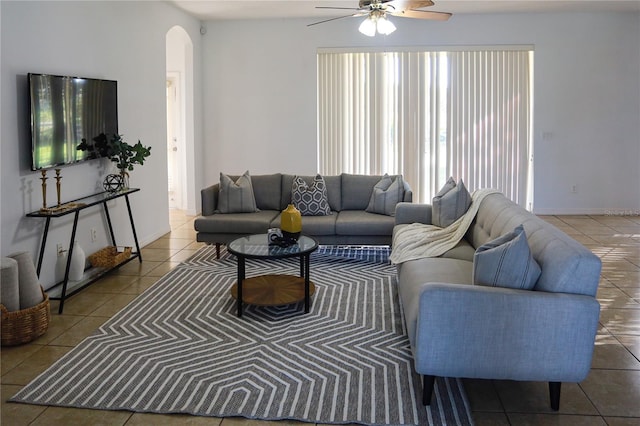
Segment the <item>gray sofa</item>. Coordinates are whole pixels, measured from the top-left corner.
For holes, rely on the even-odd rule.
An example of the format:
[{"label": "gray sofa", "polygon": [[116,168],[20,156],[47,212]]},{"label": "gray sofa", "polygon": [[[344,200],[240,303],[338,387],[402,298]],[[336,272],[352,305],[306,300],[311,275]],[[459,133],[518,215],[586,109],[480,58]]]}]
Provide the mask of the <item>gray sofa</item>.
[{"label": "gray sofa", "polygon": [[[484,199],[464,239],[454,248],[440,257],[411,260],[398,265],[398,287],[417,372],[424,377],[423,401],[426,406],[430,403],[434,377],[450,377],[549,382],[551,407],[558,411],[561,382],[581,382],[590,370],[595,337],[598,326],[600,305],[595,298],[601,269],[600,259],[583,246],[553,226],[510,201],[503,194],[491,194]],[[472,285],[472,271],[475,248],[511,231],[520,224],[524,225],[532,255],[542,270],[533,290],[519,290],[508,288]],[[410,223],[431,223],[431,206],[426,204],[401,204],[396,207],[396,231]]]},{"label": "gray sofa", "polygon": [[[325,216],[302,216],[302,233],[316,238],[320,244],[333,244],[386,245],[390,244],[395,220],[392,216],[366,212],[374,187],[383,176],[369,175],[342,174],[333,176],[323,176],[326,184],[328,201],[333,214]],[[221,213],[217,212],[219,184],[215,184],[201,190],[202,208],[202,215],[195,220],[194,225],[197,235],[197,241],[216,245],[219,254],[220,244],[227,244],[237,238],[251,234],[267,233],[268,228],[280,228],[280,213],[291,201],[292,183],[295,175],[275,173],[276,174],[250,176],[258,212],[251,213]],[[408,184],[404,182],[404,202],[412,202],[412,191]],[[310,185],[315,176],[301,176]],[[234,180],[238,177],[232,176]]]}]

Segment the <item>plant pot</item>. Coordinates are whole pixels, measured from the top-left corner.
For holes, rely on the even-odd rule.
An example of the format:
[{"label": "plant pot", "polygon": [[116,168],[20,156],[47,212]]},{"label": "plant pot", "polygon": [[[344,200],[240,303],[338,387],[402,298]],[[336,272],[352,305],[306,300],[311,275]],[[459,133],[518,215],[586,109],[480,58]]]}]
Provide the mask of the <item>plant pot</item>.
[{"label": "plant pot", "polygon": [[129,174],[127,171],[121,170],[120,173],[121,178],[122,182],[122,186],[121,189],[124,190],[128,190],[129,188]]}]

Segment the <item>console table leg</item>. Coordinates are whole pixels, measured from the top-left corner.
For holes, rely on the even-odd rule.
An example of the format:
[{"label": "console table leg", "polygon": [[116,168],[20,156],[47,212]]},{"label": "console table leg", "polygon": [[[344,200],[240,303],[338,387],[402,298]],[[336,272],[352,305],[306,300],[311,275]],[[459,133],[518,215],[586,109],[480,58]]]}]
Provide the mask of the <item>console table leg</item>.
[{"label": "console table leg", "polygon": [[107,222],[110,235],[112,244],[114,247],[117,246],[114,233],[112,224],[106,200],[103,204],[104,211]]},{"label": "console table leg", "polygon": [[37,273],[38,279],[40,276],[41,268],[47,239],[50,222],[51,218],[47,217],[45,222],[45,226],[43,234],[38,261],[37,269]]},{"label": "console table leg", "polygon": [[128,195],[125,195],[125,198],[126,202],[132,230],[138,256],[139,262],[140,263],[142,263],[142,258],[136,231],[133,218],[129,199]]},{"label": "console table leg", "polygon": [[69,273],[70,267],[73,251],[74,244],[77,228],[77,226],[79,215],[80,210],[76,210],[74,217],[74,221],[71,235],[70,242],[67,254],[67,259],[63,284],[60,298],[59,309],[58,313],[61,314],[63,313],[63,309],[66,296],[66,292],[69,278]]}]

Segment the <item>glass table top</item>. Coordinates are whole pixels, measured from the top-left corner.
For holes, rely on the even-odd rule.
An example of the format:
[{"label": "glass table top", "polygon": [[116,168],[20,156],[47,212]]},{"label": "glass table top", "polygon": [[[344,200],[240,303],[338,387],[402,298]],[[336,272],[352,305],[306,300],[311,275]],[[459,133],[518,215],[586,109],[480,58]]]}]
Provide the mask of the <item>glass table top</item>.
[{"label": "glass table top", "polygon": [[264,257],[266,258],[298,256],[312,252],[318,247],[318,242],[312,237],[301,235],[296,243],[288,247],[282,247],[268,243],[268,234],[258,234],[239,238],[233,241],[227,245],[227,249],[231,254],[238,255],[245,257]]}]

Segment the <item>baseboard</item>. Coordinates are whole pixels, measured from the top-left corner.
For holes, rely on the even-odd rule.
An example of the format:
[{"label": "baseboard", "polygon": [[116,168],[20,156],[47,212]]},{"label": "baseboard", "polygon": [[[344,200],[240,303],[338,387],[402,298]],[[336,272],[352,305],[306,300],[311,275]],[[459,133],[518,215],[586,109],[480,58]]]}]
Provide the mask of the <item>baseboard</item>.
[{"label": "baseboard", "polygon": [[640,216],[640,208],[630,208],[626,209],[620,208],[607,209],[603,208],[570,208],[566,209],[548,208],[534,208],[533,213],[537,215],[583,215],[606,216],[632,216],[636,217]]},{"label": "baseboard", "polygon": [[140,247],[142,248],[155,241],[161,237],[165,235],[171,231],[170,228],[165,231],[161,231],[148,236],[142,240],[139,241]]}]

